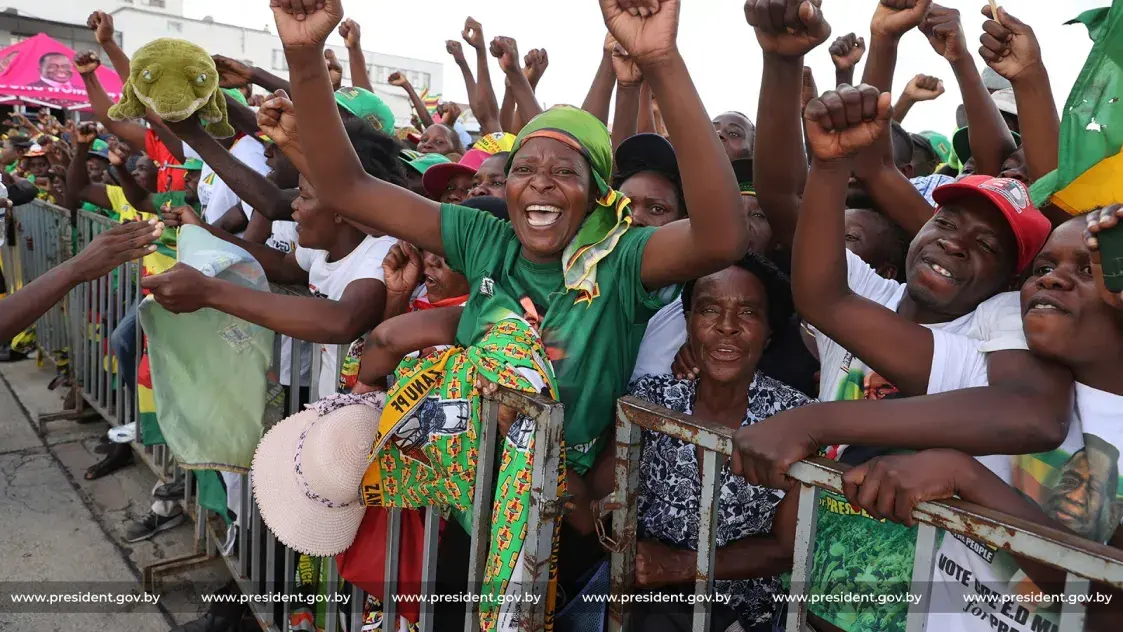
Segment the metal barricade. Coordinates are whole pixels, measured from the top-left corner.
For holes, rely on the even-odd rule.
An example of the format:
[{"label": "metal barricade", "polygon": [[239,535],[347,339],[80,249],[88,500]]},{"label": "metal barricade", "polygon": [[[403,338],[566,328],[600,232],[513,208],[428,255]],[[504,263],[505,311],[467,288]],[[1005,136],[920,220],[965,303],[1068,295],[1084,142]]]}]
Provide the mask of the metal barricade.
[{"label": "metal barricade", "polygon": [[[72,256],[70,211],[37,199],[13,209],[7,221],[15,223],[10,233],[13,239],[5,242],[2,264],[9,294],[40,277]],[[50,359],[62,372],[66,371],[71,335],[71,322],[68,318],[67,303],[63,301],[53,306],[35,322],[36,343],[41,359]]]},{"label": "metal barricade", "polygon": [[[701,491],[695,595],[700,597],[712,594],[716,546],[716,521],[721,482],[721,458],[732,455],[734,431],[726,426],[667,410],[630,396],[618,401],[614,499],[620,507],[613,512],[612,537],[623,549],[611,555],[612,596],[631,594],[635,564],[639,464],[643,430],[664,434],[701,448]],[[926,607],[936,560],[937,534],[939,528],[1067,572],[1064,592],[1070,596],[1088,594],[1091,580],[1123,589],[1123,551],[1055,529],[1014,518],[989,509],[957,500],[918,504],[913,516],[919,523],[910,593],[924,596],[921,604],[910,604],[906,632],[924,632],[927,619]],[[814,549],[819,492],[823,489],[842,494],[842,468],[829,459],[813,458],[795,464],[787,475],[799,482],[798,493],[798,516],[791,583],[792,589],[786,623],[789,632],[806,630],[807,600]],[[1085,609],[1083,602],[1062,607],[1059,632],[1077,632],[1084,629]],[[609,629],[615,632],[630,629],[628,607],[620,600],[610,601]],[[696,599],[692,630],[709,631],[710,612],[706,599]]]}]

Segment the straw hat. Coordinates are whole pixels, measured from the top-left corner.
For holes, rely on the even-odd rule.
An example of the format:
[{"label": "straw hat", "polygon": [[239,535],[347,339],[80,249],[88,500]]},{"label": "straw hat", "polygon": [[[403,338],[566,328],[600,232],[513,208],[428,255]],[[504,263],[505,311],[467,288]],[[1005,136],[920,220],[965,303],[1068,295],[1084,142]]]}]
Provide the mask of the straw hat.
[{"label": "straw hat", "polygon": [[254,456],[252,466],[253,493],[264,522],[281,542],[292,549],[313,556],[333,556],[348,549],[356,536],[366,508],[360,502],[360,483],[368,464],[368,452],[377,434],[381,410],[368,405],[348,405],[321,416],[312,408],[280,421],[261,439]]}]

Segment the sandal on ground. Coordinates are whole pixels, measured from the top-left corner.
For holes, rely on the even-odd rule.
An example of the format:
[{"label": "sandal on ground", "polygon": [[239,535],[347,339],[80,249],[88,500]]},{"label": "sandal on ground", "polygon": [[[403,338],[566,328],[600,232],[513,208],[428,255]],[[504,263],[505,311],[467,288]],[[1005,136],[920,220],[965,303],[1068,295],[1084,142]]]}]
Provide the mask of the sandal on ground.
[{"label": "sandal on ground", "polygon": [[88,481],[96,480],[134,463],[134,458],[132,448],[126,444],[118,444],[105,458],[87,469],[84,478]]}]

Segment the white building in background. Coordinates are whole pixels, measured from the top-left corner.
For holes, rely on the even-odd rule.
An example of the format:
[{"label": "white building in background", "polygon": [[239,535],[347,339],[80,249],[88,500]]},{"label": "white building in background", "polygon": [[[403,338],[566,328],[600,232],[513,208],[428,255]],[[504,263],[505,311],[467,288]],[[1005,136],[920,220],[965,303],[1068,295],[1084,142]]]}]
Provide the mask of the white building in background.
[{"label": "white building in background", "polygon": [[[98,9],[112,13],[120,44],[128,56],[149,41],[162,37],[174,37],[194,42],[210,52],[241,60],[287,79],[288,69],[280,41],[268,26],[256,29],[221,23],[210,17],[195,19],[183,17],[184,0],[7,0],[6,5],[10,18],[13,10],[18,14],[21,30],[36,29],[54,36],[53,31],[66,24],[73,25],[76,37],[93,39],[92,32],[85,30],[85,18]],[[394,71],[402,71],[419,93],[428,88],[432,94],[441,94],[443,86],[443,64],[368,51],[364,51],[368,72],[376,92],[393,110],[399,126],[408,126],[412,111],[410,102],[402,89],[388,85],[387,79]],[[36,34],[36,32],[0,32],[0,48]],[[347,49],[330,45],[343,65],[345,86],[351,77]],[[32,18],[63,24],[47,26]],[[63,37],[63,44],[72,45]]]}]

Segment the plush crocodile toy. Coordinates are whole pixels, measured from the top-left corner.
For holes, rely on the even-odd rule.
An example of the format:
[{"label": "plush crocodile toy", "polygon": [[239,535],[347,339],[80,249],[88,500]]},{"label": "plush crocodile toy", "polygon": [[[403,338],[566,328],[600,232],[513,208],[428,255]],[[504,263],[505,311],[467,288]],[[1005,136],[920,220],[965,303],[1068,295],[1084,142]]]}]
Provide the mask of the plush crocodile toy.
[{"label": "plush crocodile toy", "polygon": [[219,76],[212,58],[204,49],[188,41],[161,37],[138,49],[132,58],[130,77],[123,87],[121,101],[109,109],[109,117],[116,120],[143,117],[148,109],[164,120],[177,122],[185,120],[197,112],[207,132],[220,139],[233,136],[235,131],[228,122],[225,98],[219,90]]}]

